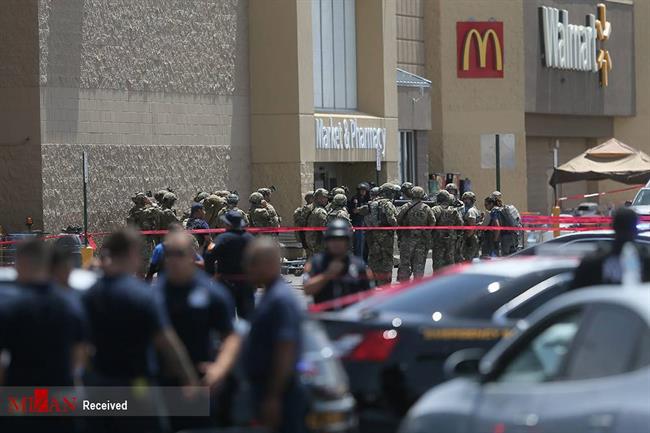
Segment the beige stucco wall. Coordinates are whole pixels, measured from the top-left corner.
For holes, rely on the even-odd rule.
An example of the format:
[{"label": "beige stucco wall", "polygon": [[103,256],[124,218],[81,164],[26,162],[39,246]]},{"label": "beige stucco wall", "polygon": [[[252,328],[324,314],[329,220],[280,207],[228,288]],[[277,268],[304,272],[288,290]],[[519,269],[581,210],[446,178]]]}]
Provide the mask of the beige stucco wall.
[{"label": "beige stucco wall", "polygon": [[204,2],[117,0],[109,2],[101,0],[39,0],[38,18],[40,41],[40,122],[42,134],[43,197],[44,226],[47,231],[56,231],[68,224],[82,224],[81,151],[86,150],[89,156],[89,230],[107,230],[123,224],[127,211],[132,205],[130,198],[135,192],[172,187],[177,195],[179,212],[189,207],[192,198],[200,190],[231,189],[246,195],[250,192],[250,164],[247,0],[209,0]]},{"label": "beige stucco wall", "polygon": [[42,203],[40,129],[39,125],[38,16],[38,4],[36,0],[5,0],[0,3],[0,63],[0,226],[10,232],[25,230],[24,220],[30,215],[33,219],[35,229],[42,228],[43,220]]},{"label": "beige stucco wall", "polygon": [[[526,150],[524,116],[524,44],[522,16],[523,12],[521,0],[430,0],[425,3],[425,22],[426,52],[433,54],[427,57],[427,78],[432,79],[432,126],[429,168],[431,172],[459,172],[463,178],[471,178],[473,188],[480,200],[495,189],[495,169],[481,169],[480,150],[480,134],[499,133],[515,134],[515,146],[516,164],[513,170],[501,169],[501,188],[506,200],[526,210],[527,183],[526,170]],[[504,79],[457,79],[457,59],[456,22],[469,20],[486,21],[492,19],[504,22]]]},{"label": "beige stucco wall", "polygon": [[426,61],[424,23],[424,3],[431,0],[397,0],[396,10],[397,14],[397,67],[421,76],[426,76]]}]

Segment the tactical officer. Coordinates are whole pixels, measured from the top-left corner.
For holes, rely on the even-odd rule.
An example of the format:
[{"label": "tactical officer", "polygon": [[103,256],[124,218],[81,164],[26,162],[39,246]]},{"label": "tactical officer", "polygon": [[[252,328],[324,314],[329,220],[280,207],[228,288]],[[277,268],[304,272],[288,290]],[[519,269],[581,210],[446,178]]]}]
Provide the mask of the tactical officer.
[{"label": "tactical officer", "polygon": [[[307,221],[308,216],[311,211],[311,206],[313,202],[313,198],[314,192],[309,190],[304,196],[305,204],[294,211],[293,217],[294,227],[306,227]],[[308,248],[306,242],[305,235],[305,231],[296,231],[296,238],[301,244],[306,253]]]},{"label": "tactical officer", "polygon": [[[455,263],[455,254],[457,234],[455,230],[444,229],[435,231],[432,251],[433,257],[433,269],[437,270],[441,268]],[[445,227],[452,226],[462,226],[462,219],[457,209],[451,205],[452,201],[452,196],[446,190],[442,190],[436,195],[437,205],[432,208],[437,225]]]},{"label": "tactical officer", "polygon": [[264,293],[251,320],[250,332],[246,342],[244,354],[244,366],[251,386],[254,399],[256,417],[262,426],[275,433],[299,433],[305,431],[306,397],[296,367],[300,357],[302,342],[301,326],[302,316],[293,291],[281,277],[281,253],[277,242],[269,237],[257,237],[246,250],[245,261],[247,272],[253,284],[264,288]]},{"label": "tactical officer", "polygon": [[304,293],[313,296],[315,303],[321,303],[363,291],[368,290],[370,277],[365,262],[350,252],[350,244],[352,233],[347,221],[340,219],[336,219],[328,224],[325,234],[325,251],[314,256],[305,266],[304,283]]},{"label": "tactical officer", "polygon": [[[374,276],[377,285],[390,284],[392,280],[394,241],[395,234],[393,230],[377,230],[372,232],[368,238],[368,247],[369,251],[368,264]],[[399,190],[398,186],[388,183],[384,183],[379,190],[379,198],[375,201],[369,202],[367,210],[367,214],[365,218],[365,224],[369,227],[393,227],[397,226],[397,211],[392,202],[396,195],[396,188]]]},{"label": "tactical officer", "polygon": [[193,200],[193,202],[198,203],[202,203],[204,200],[205,199],[209,197],[210,195],[209,193],[204,191],[201,191],[197,193]]},{"label": "tactical officer", "polygon": [[[351,222],[354,227],[362,227],[364,224],[364,220],[363,215],[359,214],[358,209],[366,205],[369,200],[369,195],[370,185],[366,182],[362,182],[357,187],[357,194],[348,201],[348,211],[351,218]],[[353,250],[355,255],[362,258],[364,257],[365,243],[365,231],[361,230],[356,230],[353,235]]]},{"label": "tactical officer", "polygon": [[219,194],[215,192],[206,198],[203,203],[206,213],[206,220],[210,229],[218,228],[219,220],[219,214],[226,205],[226,199]]},{"label": "tactical officer", "polygon": [[175,194],[171,192],[167,192],[164,196],[162,200],[162,212],[160,216],[160,230],[167,230],[170,223],[179,222],[175,209],[172,207],[176,204],[177,198]]},{"label": "tactical officer", "polygon": [[279,227],[280,223],[276,213],[269,203],[265,201],[261,193],[255,192],[250,195],[249,200],[251,207],[250,206],[249,216],[251,227]]},{"label": "tactical officer", "polygon": [[140,228],[142,224],[142,216],[143,212],[148,205],[150,205],[149,199],[143,192],[137,192],[131,199],[135,205],[129,210],[126,222],[128,225]]},{"label": "tactical officer", "polygon": [[[314,200],[311,211],[307,218],[306,227],[325,227],[327,224],[327,212],[325,208],[328,202],[328,191],[322,188],[318,188],[314,193]],[[310,257],[324,250],[323,233],[320,231],[305,231],[305,237],[308,249],[307,256]]]},{"label": "tactical officer", "polygon": [[264,200],[266,204],[265,207],[270,216],[278,221],[278,228],[281,222],[281,218],[278,215],[274,207],[271,203],[271,199],[272,193],[275,189],[275,186],[270,188],[259,188],[258,191],[262,195]]},{"label": "tactical officer", "polygon": [[[465,226],[477,226],[480,219],[480,214],[477,208],[475,207],[476,197],[474,193],[470,191],[463,193],[462,199],[464,206],[463,222]],[[464,261],[471,261],[478,256],[479,250],[479,242],[476,230],[466,230],[464,233],[462,247],[462,257]]]},{"label": "tactical officer", "polygon": [[[431,230],[402,230],[399,243],[400,261],[398,272],[398,281],[405,281],[409,280],[412,274],[415,278],[421,278],[424,274],[426,260],[431,244]],[[410,202],[400,207],[397,219],[399,226],[435,226],[436,222],[432,209],[422,201],[425,197],[425,192],[423,188],[415,186],[409,192],[412,198]]]},{"label": "tactical officer", "polygon": [[96,284],[83,295],[83,303],[87,311],[94,347],[93,373],[88,379],[88,384],[96,386],[129,386],[136,382],[145,383],[152,380],[156,372],[152,370],[149,360],[149,348],[151,344],[157,349],[170,377],[175,377],[181,384],[198,385],[198,379],[183,345],[169,323],[169,319],[158,296],[154,295],[151,288],[133,276],[136,270],[140,267],[139,240],[137,233],[126,230],[113,233],[106,239],[101,252],[103,275]]},{"label": "tactical officer", "polygon": [[345,195],[341,194],[336,194],[330,204],[330,208],[327,214],[326,224],[328,224],[337,219],[341,219],[347,221],[348,224],[351,225],[350,216],[347,210],[347,199]]},{"label": "tactical officer", "polygon": [[402,200],[411,200],[412,198],[412,190],[414,186],[411,182],[404,182],[401,186],[400,191]]},{"label": "tactical officer", "polygon": [[237,314],[240,318],[249,320],[254,309],[254,295],[255,289],[246,278],[242,264],[245,247],[255,238],[245,230],[246,223],[238,212],[232,210],[223,215],[223,224],[227,231],[217,236],[214,247],[206,258],[206,262],[216,263],[216,278],[226,286],[235,302]]},{"label": "tactical officer", "polygon": [[462,201],[458,198],[459,193],[458,188],[455,183],[450,183],[446,185],[445,189],[451,196],[451,201],[450,206],[458,209],[462,215],[464,205]]},{"label": "tactical officer", "polygon": [[226,224],[224,221],[224,217],[228,211],[233,211],[240,214],[242,220],[247,226],[249,223],[248,216],[244,211],[239,208],[238,209],[239,197],[237,194],[231,193],[226,198],[226,206],[220,210],[218,215],[219,221],[216,225],[220,228],[227,228]]}]

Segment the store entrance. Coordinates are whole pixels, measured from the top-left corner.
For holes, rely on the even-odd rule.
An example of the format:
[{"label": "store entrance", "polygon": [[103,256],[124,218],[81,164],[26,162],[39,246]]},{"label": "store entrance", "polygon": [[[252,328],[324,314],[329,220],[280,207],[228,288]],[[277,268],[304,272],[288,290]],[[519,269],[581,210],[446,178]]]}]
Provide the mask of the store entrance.
[{"label": "store entrance", "polygon": [[323,188],[330,190],[335,187],[340,186],[346,186],[350,192],[354,192],[358,184],[362,182],[367,182],[373,184],[377,184],[377,175],[375,162],[325,162],[314,164],[314,189]]}]

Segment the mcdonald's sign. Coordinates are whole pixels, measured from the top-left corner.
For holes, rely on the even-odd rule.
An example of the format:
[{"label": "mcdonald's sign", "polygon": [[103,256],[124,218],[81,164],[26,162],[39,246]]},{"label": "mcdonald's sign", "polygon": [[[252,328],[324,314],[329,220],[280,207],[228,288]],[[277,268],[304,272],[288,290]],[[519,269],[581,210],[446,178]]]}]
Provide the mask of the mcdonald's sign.
[{"label": "mcdonald's sign", "polygon": [[458,78],[504,78],[504,46],[503,23],[494,21],[484,22],[473,22],[457,22],[457,57],[458,61],[457,72]]}]

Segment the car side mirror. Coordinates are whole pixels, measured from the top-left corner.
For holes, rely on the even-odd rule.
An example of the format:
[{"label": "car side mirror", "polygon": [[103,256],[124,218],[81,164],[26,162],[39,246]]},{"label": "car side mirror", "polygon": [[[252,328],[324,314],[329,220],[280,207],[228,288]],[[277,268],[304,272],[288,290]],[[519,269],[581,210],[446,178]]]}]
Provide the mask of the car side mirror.
[{"label": "car side mirror", "polygon": [[443,369],[446,378],[451,379],[461,377],[477,377],[481,376],[479,367],[481,359],[485,353],[485,349],[472,348],[459,350],[448,357],[444,364]]}]

